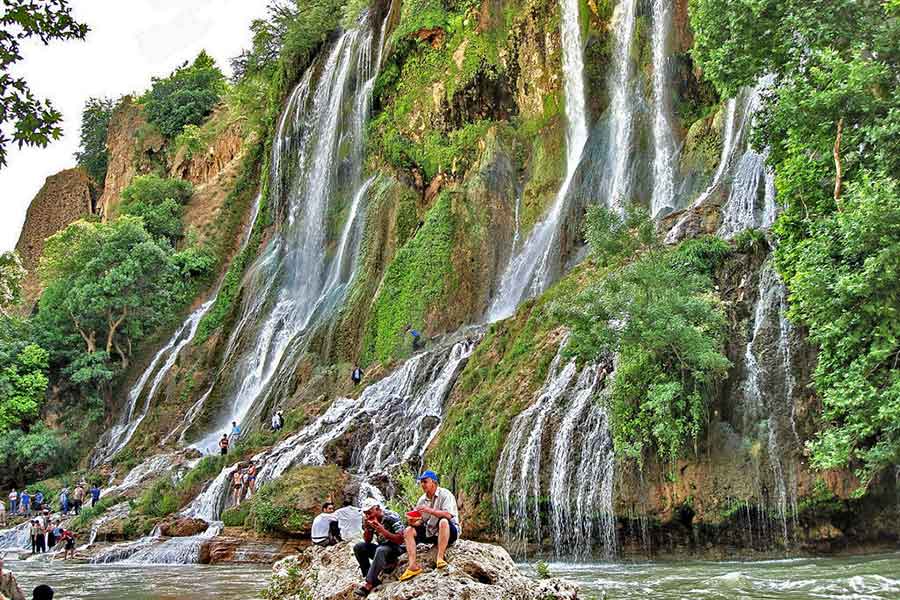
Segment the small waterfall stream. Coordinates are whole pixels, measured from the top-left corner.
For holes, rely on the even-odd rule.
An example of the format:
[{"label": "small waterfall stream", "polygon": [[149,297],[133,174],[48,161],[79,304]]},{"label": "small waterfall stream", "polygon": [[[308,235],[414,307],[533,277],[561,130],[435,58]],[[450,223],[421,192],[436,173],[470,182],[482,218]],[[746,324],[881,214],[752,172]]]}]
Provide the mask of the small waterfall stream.
[{"label": "small waterfall stream", "polygon": [[558,259],[559,233],[571,183],[581,158],[588,136],[584,78],[583,45],[579,15],[579,4],[577,0],[560,0],[561,14],[561,36],[563,51],[563,65],[566,123],[566,173],[552,205],[545,217],[535,226],[517,254],[513,255],[502,276],[495,296],[487,312],[486,321],[493,322],[511,316],[522,300],[541,293],[553,280]]},{"label": "small waterfall stream", "polygon": [[775,512],[780,523],[783,542],[786,548],[790,543],[789,521],[797,519],[797,481],[798,459],[801,446],[795,423],[795,354],[797,346],[794,331],[786,316],[787,308],[786,289],[769,261],[760,271],[751,332],[745,348],[744,361],[745,377],[741,385],[744,428],[748,435],[764,441],[767,451],[765,457],[775,489],[759,491],[761,503],[767,503]]},{"label": "small waterfall stream", "polygon": [[652,38],[653,60],[653,132],[654,148],[653,171],[654,176],[651,200],[651,216],[658,217],[676,206],[675,190],[676,164],[676,145],[669,116],[672,110],[668,63],[672,21],[672,0],[653,0],[653,21]]},{"label": "small waterfall stream", "polygon": [[634,66],[631,57],[631,49],[634,39],[637,8],[637,0],[622,0],[616,8],[615,43],[613,54],[613,72],[610,84],[611,90],[610,121],[610,140],[607,151],[610,176],[606,195],[608,208],[623,212],[630,197],[633,175],[631,165],[633,158],[633,135],[635,114],[634,87]]},{"label": "small waterfall stream", "polygon": [[[507,543],[523,552],[531,541],[541,544],[548,533],[552,536],[555,553],[559,555],[589,556],[599,538],[604,555],[613,556],[616,546],[615,519],[612,502],[615,480],[615,459],[610,428],[604,404],[596,397],[607,374],[599,365],[587,365],[579,372],[574,360],[563,364],[564,339],[549,369],[547,380],[532,404],[513,421],[495,473],[493,501],[504,528]],[[551,518],[551,527],[545,532],[543,498],[547,498],[547,511]],[[549,457],[549,468],[543,466]]]}]

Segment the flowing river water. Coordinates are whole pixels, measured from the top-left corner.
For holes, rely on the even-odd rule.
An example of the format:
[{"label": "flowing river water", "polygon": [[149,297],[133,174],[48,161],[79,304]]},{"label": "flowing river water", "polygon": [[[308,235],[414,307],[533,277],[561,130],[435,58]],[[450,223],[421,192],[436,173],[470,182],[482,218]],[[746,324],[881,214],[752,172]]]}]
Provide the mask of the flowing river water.
[{"label": "flowing river water", "polygon": [[[663,561],[584,563],[549,563],[551,575],[564,577],[580,584],[583,598],[612,599],[824,599],[883,600],[900,598],[900,553],[879,555],[752,561]],[[241,566],[86,564],[40,561],[7,561],[5,568],[14,572],[26,596],[39,583],[51,584],[60,599],[120,600],[196,600],[210,598],[221,600],[250,600],[260,598],[272,572],[268,565]],[[524,564],[520,566],[527,574],[535,575],[534,564]]]}]

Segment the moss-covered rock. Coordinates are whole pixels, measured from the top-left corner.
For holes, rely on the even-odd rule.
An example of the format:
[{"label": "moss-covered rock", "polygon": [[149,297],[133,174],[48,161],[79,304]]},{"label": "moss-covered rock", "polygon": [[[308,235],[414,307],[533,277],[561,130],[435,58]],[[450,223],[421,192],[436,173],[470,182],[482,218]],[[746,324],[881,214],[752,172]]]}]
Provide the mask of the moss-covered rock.
[{"label": "moss-covered rock", "polygon": [[325,466],[301,466],[293,468],[280,478],[263,485],[249,501],[249,508],[244,524],[260,532],[273,533],[290,536],[308,537],[313,519],[320,511],[322,503],[326,501],[336,502],[340,500],[348,480],[347,474],[335,465]]}]

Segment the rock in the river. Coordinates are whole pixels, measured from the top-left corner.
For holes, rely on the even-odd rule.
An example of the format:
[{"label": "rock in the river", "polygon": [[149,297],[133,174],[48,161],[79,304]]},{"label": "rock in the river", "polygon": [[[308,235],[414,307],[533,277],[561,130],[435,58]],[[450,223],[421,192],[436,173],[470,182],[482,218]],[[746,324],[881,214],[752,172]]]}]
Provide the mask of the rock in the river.
[{"label": "rock in the river", "polygon": [[172,537],[185,537],[197,535],[204,532],[208,529],[209,525],[204,519],[180,516],[166,521],[160,524],[160,531],[163,536]]},{"label": "rock in the river", "polygon": [[[440,571],[435,569],[435,550],[422,546],[419,561],[425,569],[422,574],[407,582],[398,582],[397,578],[406,568],[407,560],[405,554],[392,574],[383,576],[383,583],[368,597],[373,600],[409,600],[418,599],[441,600],[573,600],[577,598],[577,585],[560,579],[535,580],[521,574],[506,550],[498,546],[462,540],[448,550],[447,559],[450,564],[448,568]],[[273,596],[287,600],[352,600],[354,591],[363,581],[352,550],[353,542],[346,542],[326,549],[313,546],[297,556],[287,558],[275,564],[271,592]]]}]

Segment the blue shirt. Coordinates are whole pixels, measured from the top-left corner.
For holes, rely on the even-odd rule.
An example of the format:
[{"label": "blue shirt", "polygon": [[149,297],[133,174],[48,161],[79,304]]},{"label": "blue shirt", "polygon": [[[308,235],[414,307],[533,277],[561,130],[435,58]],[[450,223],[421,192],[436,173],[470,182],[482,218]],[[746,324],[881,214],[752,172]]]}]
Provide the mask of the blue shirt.
[{"label": "blue shirt", "polygon": [[30,504],[30,496],[27,492],[23,492],[20,497],[22,505],[26,505]]},{"label": "blue shirt", "polygon": [[95,487],[91,488],[90,492],[93,499],[94,501],[99,500],[100,496],[100,489],[95,486]]},{"label": "blue shirt", "polygon": [[44,497],[43,499],[43,494],[39,491],[34,497],[34,502],[37,504],[42,504]]}]

